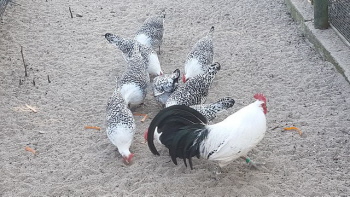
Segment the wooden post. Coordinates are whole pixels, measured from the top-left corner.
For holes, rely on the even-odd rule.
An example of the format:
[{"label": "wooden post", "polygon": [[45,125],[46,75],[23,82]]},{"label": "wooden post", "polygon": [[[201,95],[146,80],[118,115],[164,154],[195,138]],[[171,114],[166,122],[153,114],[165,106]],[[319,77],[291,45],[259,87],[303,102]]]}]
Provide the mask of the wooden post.
[{"label": "wooden post", "polygon": [[314,0],[314,27],[317,29],[326,29],[329,27],[328,16],[328,0]]}]

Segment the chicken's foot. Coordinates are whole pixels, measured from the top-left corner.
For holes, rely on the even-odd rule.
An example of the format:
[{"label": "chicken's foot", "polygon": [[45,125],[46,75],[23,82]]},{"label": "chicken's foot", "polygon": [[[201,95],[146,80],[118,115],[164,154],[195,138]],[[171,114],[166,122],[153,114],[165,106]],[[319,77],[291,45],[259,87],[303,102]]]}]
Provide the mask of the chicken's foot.
[{"label": "chicken's foot", "polygon": [[252,161],[249,157],[244,156],[240,157],[246,161],[246,162],[250,167],[255,169],[258,170],[260,169],[259,166],[264,165],[266,164],[264,163],[256,163]]}]

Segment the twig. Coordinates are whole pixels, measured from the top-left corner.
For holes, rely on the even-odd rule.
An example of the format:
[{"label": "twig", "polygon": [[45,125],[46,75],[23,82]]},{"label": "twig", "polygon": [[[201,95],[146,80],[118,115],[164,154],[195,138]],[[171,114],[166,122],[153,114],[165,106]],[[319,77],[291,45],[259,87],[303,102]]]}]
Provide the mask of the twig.
[{"label": "twig", "polygon": [[27,65],[25,64],[23,52],[23,48],[21,45],[21,54],[24,67],[25,71],[25,77],[27,77],[28,76],[27,71]]},{"label": "twig", "polygon": [[87,129],[91,129],[100,130],[102,128],[95,126],[86,126],[83,128]]},{"label": "twig", "polygon": [[35,87],[36,82],[35,84],[35,79],[34,77],[32,82]]},{"label": "twig", "polygon": [[25,104],[27,108],[28,108],[34,112],[36,113],[37,111],[34,107],[30,106],[27,104]]},{"label": "twig", "polygon": [[73,17],[73,15],[70,7],[69,8],[70,13],[72,19]]},{"label": "twig", "polygon": [[51,83],[49,76],[50,75],[47,75],[48,83]]},{"label": "twig", "polygon": [[299,128],[295,127],[286,127],[288,128],[284,128],[284,130],[296,130],[299,134],[301,137],[303,133]]},{"label": "twig", "polygon": [[141,121],[142,122],[144,122],[148,116],[146,113],[144,117]]}]

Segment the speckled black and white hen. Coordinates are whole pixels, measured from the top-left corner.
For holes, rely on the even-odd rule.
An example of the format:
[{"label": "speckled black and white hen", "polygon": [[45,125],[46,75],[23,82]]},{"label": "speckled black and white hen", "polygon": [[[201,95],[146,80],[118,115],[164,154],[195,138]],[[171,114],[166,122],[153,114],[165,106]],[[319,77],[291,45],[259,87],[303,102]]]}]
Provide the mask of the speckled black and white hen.
[{"label": "speckled black and white hen", "polygon": [[178,86],[178,80],[180,76],[180,71],[181,70],[177,69],[172,73],[170,74],[166,74],[159,76],[158,76],[153,79],[153,86],[152,84],[153,90],[153,94],[157,102],[164,106],[166,102],[170,96],[176,89]]},{"label": "speckled black and white hen", "polygon": [[131,160],[134,155],[129,149],[132,143],[135,130],[135,121],[132,113],[128,107],[119,90],[118,84],[113,94],[110,98],[107,104],[106,113],[107,111],[106,120],[107,127],[106,132],[109,139],[118,149],[118,151],[122,156],[125,163],[130,164]]},{"label": "speckled black and white hen", "polygon": [[146,69],[147,67],[145,59],[141,55],[139,49],[141,47],[141,44],[137,44],[134,50],[132,57],[128,61],[128,66],[126,70],[120,78],[119,83],[119,90],[123,98],[128,105],[138,105],[143,103],[147,93],[147,87],[150,82],[150,78],[148,73]]},{"label": "speckled black and white hen", "polygon": [[185,63],[185,72],[182,79],[184,83],[185,82],[189,79],[198,75],[201,74],[205,73],[209,68],[213,61],[213,56],[214,52],[213,47],[213,41],[212,43],[214,28],[212,26],[209,32],[206,36],[200,39],[193,47],[190,53],[188,54],[187,59]]},{"label": "speckled black and white hen", "polygon": [[[123,38],[119,36],[109,33],[105,33],[105,38],[112,44],[116,45],[122,52],[122,54],[124,58],[127,62],[133,57],[134,46],[138,46],[141,45],[136,42],[138,41]],[[152,48],[142,45],[140,47],[140,51],[141,55],[144,59],[145,62],[147,66],[147,70],[149,74],[158,76],[163,74],[157,54]]]},{"label": "speckled black and white hen", "polygon": [[150,17],[144,21],[143,25],[140,27],[136,33],[135,40],[136,40],[142,44],[152,48],[154,50],[159,49],[159,54],[160,52],[160,45],[162,44],[163,40],[164,29],[164,25],[165,13],[160,15]]},{"label": "speckled black and white hen", "polygon": [[200,104],[204,103],[208,94],[209,89],[216,74],[220,69],[220,65],[219,63],[215,63],[211,65],[210,65],[208,70],[206,73],[198,75],[190,79],[185,83],[180,85],[170,96],[166,103],[166,107],[168,107],[174,105],[186,105],[188,106]]},{"label": "speckled black and white hen", "polygon": [[208,121],[211,121],[216,118],[217,114],[232,107],[234,105],[235,101],[233,98],[229,97],[224,97],[215,102],[207,104],[202,104],[190,106],[192,108],[196,110],[202,114]]}]

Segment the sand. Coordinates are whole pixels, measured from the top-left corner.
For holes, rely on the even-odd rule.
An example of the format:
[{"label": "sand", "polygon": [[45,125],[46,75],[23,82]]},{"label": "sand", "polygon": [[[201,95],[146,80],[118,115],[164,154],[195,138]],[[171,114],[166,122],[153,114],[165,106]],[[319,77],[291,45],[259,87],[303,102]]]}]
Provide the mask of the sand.
[{"label": "sand", "polygon": [[[324,60],[305,39],[289,15],[283,0],[268,0],[264,1],[246,0],[188,1],[168,0],[162,1],[138,0],[134,1],[88,0],[84,1],[19,0],[8,5],[0,25],[0,140],[0,196],[267,196],[327,196],[350,195],[350,141],[350,86],[332,64]],[[268,97],[268,130],[263,140],[249,155],[254,162],[266,163],[260,170],[253,170],[242,160],[237,160],[223,169],[223,174],[214,175],[216,163],[194,159],[194,170],[185,167],[180,160],[177,166],[171,162],[166,150],[161,148],[161,156],[154,156],[143,142],[143,133],[160,108],[149,94],[144,107],[138,108],[139,112],[148,113],[151,118],[141,123],[141,117],[136,117],[137,129],[131,149],[135,154],[132,166],[123,165],[120,155],[105,135],[105,111],[107,99],[112,93],[115,83],[114,79],[122,73],[126,65],[120,52],[107,42],[102,35],[108,32],[132,38],[137,29],[147,17],[161,12],[166,11],[165,35],[159,58],[164,72],[169,73],[178,68],[182,71],[186,56],[195,42],[207,32],[211,26],[215,26],[214,39],[215,52],[214,60],[220,62],[222,66],[215,79],[207,101],[214,101],[221,97],[232,96],[237,101],[233,108],[219,115],[214,122],[218,122],[254,100],[251,96],[260,91]],[[295,131],[282,132],[284,127],[295,126],[305,132],[302,137]],[[24,77],[24,68],[21,55],[21,45],[25,62],[28,66],[28,77]],[[100,126],[101,130],[84,129],[85,125]],[[26,146],[36,150],[37,155],[24,150]],[[36,113],[27,108],[26,104],[36,108]],[[70,17],[69,6],[74,17]]]}]

